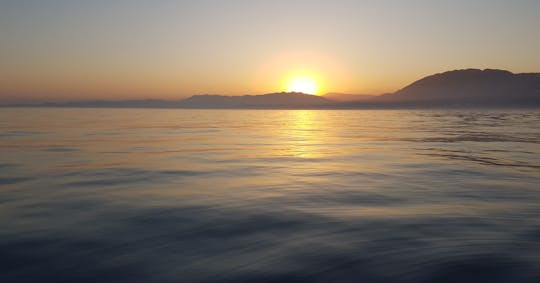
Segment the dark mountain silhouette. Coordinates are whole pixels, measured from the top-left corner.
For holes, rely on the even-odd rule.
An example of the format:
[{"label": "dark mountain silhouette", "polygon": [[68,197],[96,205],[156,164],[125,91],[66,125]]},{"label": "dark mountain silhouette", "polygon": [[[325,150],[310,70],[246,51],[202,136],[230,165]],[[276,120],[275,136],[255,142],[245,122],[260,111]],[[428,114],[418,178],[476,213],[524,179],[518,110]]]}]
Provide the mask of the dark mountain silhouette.
[{"label": "dark mountain silhouette", "polygon": [[489,69],[482,70],[478,69],[467,69],[446,72],[429,76],[416,81],[400,90],[392,94],[384,94],[377,99],[382,103],[417,103],[421,105],[443,105],[502,106],[525,105],[540,105],[540,73],[530,73],[514,74],[508,71]]},{"label": "dark mountain silhouette", "polygon": [[92,108],[180,108],[182,100],[171,100],[149,99],[142,99],[138,100],[89,100],[83,101],[61,102],[52,102],[39,104],[27,105],[29,104],[13,105],[14,106],[27,106],[50,107],[69,107]]},{"label": "dark mountain silhouette", "polygon": [[182,101],[181,107],[192,108],[305,108],[320,107],[331,103],[331,101],[319,96],[300,93],[270,93],[272,94],[256,95],[233,96],[211,95],[196,95]]},{"label": "dark mountain silhouette", "polygon": [[10,106],[64,107],[99,108],[211,108],[308,108],[320,108],[335,102],[319,96],[300,93],[289,93],[283,92],[258,95],[229,96],[219,95],[195,95],[183,100],[165,100],[153,99],[131,100],[116,100],[118,101],[106,100],[78,101],[70,102],[55,102],[35,104],[29,104],[7,105]]},{"label": "dark mountain silhouette", "polygon": [[412,107],[416,108],[429,107],[540,107],[540,73],[527,73],[515,74],[508,71],[488,69],[464,69],[445,72],[425,77],[394,93],[375,96],[331,93],[321,97],[300,93],[273,93],[261,95],[228,96],[218,95],[195,95],[183,100],[158,100],[152,99],[138,100],[104,101],[105,100],[54,103],[9,105],[4,106],[34,106],[57,107],[106,107],[129,108],[294,108],[298,109],[321,108],[397,108]]},{"label": "dark mountain silhouette", "polygon": [[324,97],[324,98],[335,101],[360,101],[372,99],[377,97],[376,95],[360,94],[356,94],[336,93],[329,93],[322,96]]}]

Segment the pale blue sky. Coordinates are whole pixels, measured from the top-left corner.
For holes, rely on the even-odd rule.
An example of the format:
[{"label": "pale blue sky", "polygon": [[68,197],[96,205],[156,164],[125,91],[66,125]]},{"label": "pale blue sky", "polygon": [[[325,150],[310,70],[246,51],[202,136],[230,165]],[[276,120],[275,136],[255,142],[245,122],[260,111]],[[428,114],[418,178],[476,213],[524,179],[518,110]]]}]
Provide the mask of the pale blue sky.
[{"label": "pale blue sky", "polygon": [[259,0],[125,1],[53,1],[2,0],[0,4],[0,101],[140,97],[173,98],[198,93],[244,94],[281,91],[280,79],[299,68],[318,74],[326,91],[361,93],[378,93],[394,91],[420,77],[445,70],[471,67],[508,69],[515,72],[540,72],[540,1],[528,0],[411,1],[293,0]]}]

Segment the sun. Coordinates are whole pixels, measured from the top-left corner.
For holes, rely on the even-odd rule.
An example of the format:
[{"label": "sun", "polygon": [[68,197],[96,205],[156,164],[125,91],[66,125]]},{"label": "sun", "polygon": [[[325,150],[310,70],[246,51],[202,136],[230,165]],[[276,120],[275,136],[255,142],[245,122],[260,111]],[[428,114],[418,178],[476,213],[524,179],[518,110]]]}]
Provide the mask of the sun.
[{"label": "sun", "polygon": [[287,91],[290,92],[299,92],[307,94],[316,95],[318,91],[318,86],[315,80],[309,77],[295,77],[290,80],[287,85]]}]

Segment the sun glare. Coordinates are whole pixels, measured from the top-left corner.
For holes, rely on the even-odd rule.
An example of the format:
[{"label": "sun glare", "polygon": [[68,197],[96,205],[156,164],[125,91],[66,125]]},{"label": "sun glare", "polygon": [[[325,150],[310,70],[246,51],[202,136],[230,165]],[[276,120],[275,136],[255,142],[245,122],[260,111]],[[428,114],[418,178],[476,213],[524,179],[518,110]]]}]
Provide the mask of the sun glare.
[{"label": "sun glare", "polygon": [[291,79],[287,86],[287,91],[292,92],[299,92],[307,94],[311,94],[313,95],[317,94],[318,88],[317,83],[312,79],[308,77],[297,77],[299,78],[295,78]]}]

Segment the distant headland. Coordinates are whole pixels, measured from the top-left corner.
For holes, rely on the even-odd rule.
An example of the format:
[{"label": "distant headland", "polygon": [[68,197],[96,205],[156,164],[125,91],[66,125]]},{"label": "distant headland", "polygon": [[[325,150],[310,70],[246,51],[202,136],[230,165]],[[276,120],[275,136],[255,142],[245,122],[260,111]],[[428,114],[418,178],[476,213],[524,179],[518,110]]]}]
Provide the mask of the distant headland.
[{"label": "distant headland", "polygon": [[104,100],[92,101],[82,101],[55,103],[4,105],[5,106],[64,107],[89,107],[130,108],[162,108],[233,109],[237,108],[260,109],[313,109],[352,108],[388,108],[443,107],[540,107],[540,73],[523,73],[515,74],[509,71],[492,69],[462,69],[435,74],[420,79],[393,93],[378,95],[367,95],[331,93],[321,96],[290,92],[274,93],[258,95],[229,96],[219,95],[195,95],[183,100],[163,100],[153,99],[108,101]]}]

